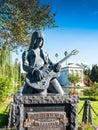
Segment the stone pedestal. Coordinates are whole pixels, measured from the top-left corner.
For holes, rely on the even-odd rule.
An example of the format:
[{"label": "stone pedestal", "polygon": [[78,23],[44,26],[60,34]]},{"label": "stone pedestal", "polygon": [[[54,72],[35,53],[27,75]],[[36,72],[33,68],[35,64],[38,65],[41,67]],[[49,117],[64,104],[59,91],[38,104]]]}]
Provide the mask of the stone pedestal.
[{"label": "stone pedestal", "polygon": [[26,96],[15,96],[14,98],[14,102],[12,103],[11,104],[9,116],[9,122],[8,127],[10,128],[14,127],[15,130],[53,130],[76,130],[78,129],[78,125],[77,116],[78,115],[77,104],[79,100],[80,99],[76,96],[74,96],[66,95],[62,96],[58,94],[49,94],[45,96],[38,95]]}]

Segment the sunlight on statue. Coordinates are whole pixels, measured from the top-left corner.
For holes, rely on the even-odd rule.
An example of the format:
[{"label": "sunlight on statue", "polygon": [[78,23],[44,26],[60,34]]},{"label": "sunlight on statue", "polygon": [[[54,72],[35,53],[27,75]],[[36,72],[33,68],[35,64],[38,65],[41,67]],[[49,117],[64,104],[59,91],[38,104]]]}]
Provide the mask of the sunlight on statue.
[{"label": "sunlight on statue", "polygon": [[55,64],[50,60],[48,54],[45,52],[44,52],[42,48],[44,43],[44,38],[43,34],[39,31],[35,31],[32,35],[31,42],[28,50],[23,52],[22,58],[23,66],[23,70],[27,72],[25,83],[22,93],[23,95],[28,94],[34,94],[39,93],[43,95],[43,94],[52,93],[60,93],[58,94],[64,95],[64,92],[60,84],[57,79],[61,67],[59,63]]}]

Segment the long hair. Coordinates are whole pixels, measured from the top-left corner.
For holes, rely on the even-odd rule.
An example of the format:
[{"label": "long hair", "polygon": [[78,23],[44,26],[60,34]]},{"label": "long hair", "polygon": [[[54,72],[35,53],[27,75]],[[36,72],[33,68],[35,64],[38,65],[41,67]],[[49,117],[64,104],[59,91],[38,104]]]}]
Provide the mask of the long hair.
[{"label": "long hair", "polygon": [[41,49],[44,43],[44,38],[43,33],[39,31],[35,31],[32,35],[31,40],[30,47],[29,45],[29,50],[33,49],[36,42],[37,37],[38,38],[42,38],[42,45],[40,47]]}]

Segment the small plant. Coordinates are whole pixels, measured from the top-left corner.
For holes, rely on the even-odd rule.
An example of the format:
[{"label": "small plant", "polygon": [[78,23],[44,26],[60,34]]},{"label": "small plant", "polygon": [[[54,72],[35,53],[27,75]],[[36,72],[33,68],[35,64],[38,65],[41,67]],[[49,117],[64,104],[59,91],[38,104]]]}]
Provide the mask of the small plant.
[{"label": "small plant", "polygon": [[80,125],[79,123],[78,130],[92,130],[92,125],[91,124],[82,122]]}]

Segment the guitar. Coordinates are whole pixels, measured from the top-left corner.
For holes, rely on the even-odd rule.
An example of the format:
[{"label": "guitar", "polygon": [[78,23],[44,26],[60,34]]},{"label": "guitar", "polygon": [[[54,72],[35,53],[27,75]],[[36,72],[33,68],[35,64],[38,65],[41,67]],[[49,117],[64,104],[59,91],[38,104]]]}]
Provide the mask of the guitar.
[{"label": "guitar", "polygon": [[[50,80],[56,77],[58,77],[59,72],[55,72],[53,68],[53,66],[46,65],[44,66],[40,69],[42,72],[44,76],[42,80],[40,81],[37,80],[35,76],[29,75],[26,77],[26,81],[27,85],[34,88],[35,89],[40,90],[44,90],[48,88],[49,86]],[[62,63],[71,56],[74,55],[75,55],[79,52],[77,50],[73,50],[72,52],[58,62],[55,64],[61,64]]]}]

